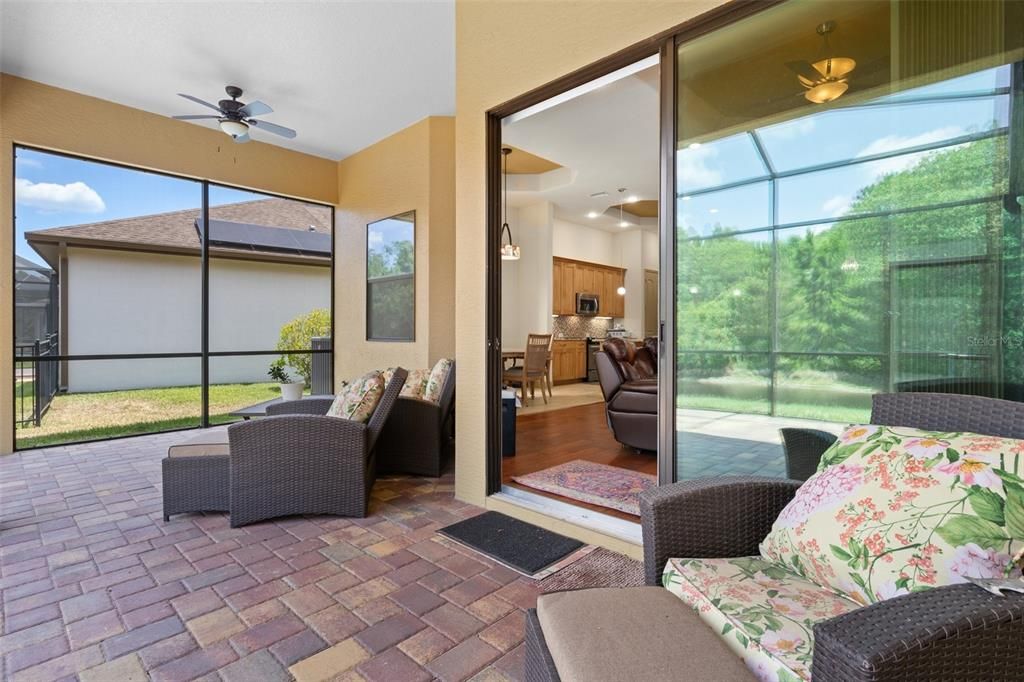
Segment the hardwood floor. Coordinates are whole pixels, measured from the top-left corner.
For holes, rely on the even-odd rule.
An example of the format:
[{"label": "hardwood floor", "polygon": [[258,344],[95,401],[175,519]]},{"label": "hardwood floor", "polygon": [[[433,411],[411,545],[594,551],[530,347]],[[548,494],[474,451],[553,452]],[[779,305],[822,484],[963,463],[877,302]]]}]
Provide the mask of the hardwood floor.
[{"label": "hardwood floor", "polygon": [[653,453],[639,453],[616,442],[606,424],[604,402],[520,416],[517,420],[515,456],[503,458],[502,477],[503,484],[628,520],[639,520],[633,515],[544,492],[515,483],[511,478],[579,459],[619,467],[654,475],[658,472],[656,457]]}]

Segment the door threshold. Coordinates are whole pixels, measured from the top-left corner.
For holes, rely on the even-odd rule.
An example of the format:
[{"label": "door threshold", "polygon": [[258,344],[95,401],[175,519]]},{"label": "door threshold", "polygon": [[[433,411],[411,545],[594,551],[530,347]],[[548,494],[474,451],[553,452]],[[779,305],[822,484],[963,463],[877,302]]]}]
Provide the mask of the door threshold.
[{"label": "door threshold", "polygon": [[642,545],[642,535],[639,517],[636,522],[630,521],[526,491],[521,489],[503,485],[501,491],[492,495],[492,498],[522,507],[632,544]]}]

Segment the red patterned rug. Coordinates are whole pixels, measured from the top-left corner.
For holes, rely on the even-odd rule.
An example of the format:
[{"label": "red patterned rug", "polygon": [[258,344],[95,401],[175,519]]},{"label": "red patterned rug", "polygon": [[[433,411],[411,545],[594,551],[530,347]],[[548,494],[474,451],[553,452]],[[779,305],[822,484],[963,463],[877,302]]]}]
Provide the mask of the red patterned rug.
[{"label": "red patterned rug", "polygon": [[639,516],[638,495],[657,484],[655,476],[626,469],[582,460],[575,460],[567,463],[521,476],[514,476],[513,480],[525,486],[588,503],[614,509]]}]

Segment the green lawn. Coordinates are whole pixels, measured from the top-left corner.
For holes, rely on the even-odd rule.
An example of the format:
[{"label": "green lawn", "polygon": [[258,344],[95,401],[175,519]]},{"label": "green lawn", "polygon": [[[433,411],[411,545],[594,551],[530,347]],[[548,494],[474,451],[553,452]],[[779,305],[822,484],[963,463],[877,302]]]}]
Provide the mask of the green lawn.
[{"label": "green lawn", "polygon": [[[198,426],[201,407],[201,395],[199,386],[130,390],[112,392],[61,394],[56,395],[40,427],[29,426],[17,429],[17,448],[29,448],[68,442],[90,440]],[[228,413],[245,406],[279,397],[279,387],[274,383],[214,385],[210,387],[210,417],[212,424],[226,423],[234,420]],[[23,384],[15,390],[25,390]]]},{"label": "green lawn", "polygon": [[[781,403],[776,406],[776,416],[846,423],[863,423],[869,419],[869,410],[842,406],[823,404]],[[741,399],[721,396],[689,395],[677,399],[677,407],[682,408],[704,409],[747,414],[766,414],[767,403],[763,401]]]}]

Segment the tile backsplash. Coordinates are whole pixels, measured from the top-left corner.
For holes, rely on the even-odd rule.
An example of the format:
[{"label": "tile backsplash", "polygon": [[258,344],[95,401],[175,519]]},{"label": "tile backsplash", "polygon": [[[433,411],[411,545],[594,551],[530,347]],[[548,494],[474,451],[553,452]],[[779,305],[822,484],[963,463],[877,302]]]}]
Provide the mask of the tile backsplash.
[{"label": "tile backsplash", "polygon": [[553,318],[553,333],[556,338],[563,338],[580,339],[588,337],[602,338],[606,336],[608,330],[611,326],[612,320],[607,318],[602,318],[578,316],[558,316]]}]

